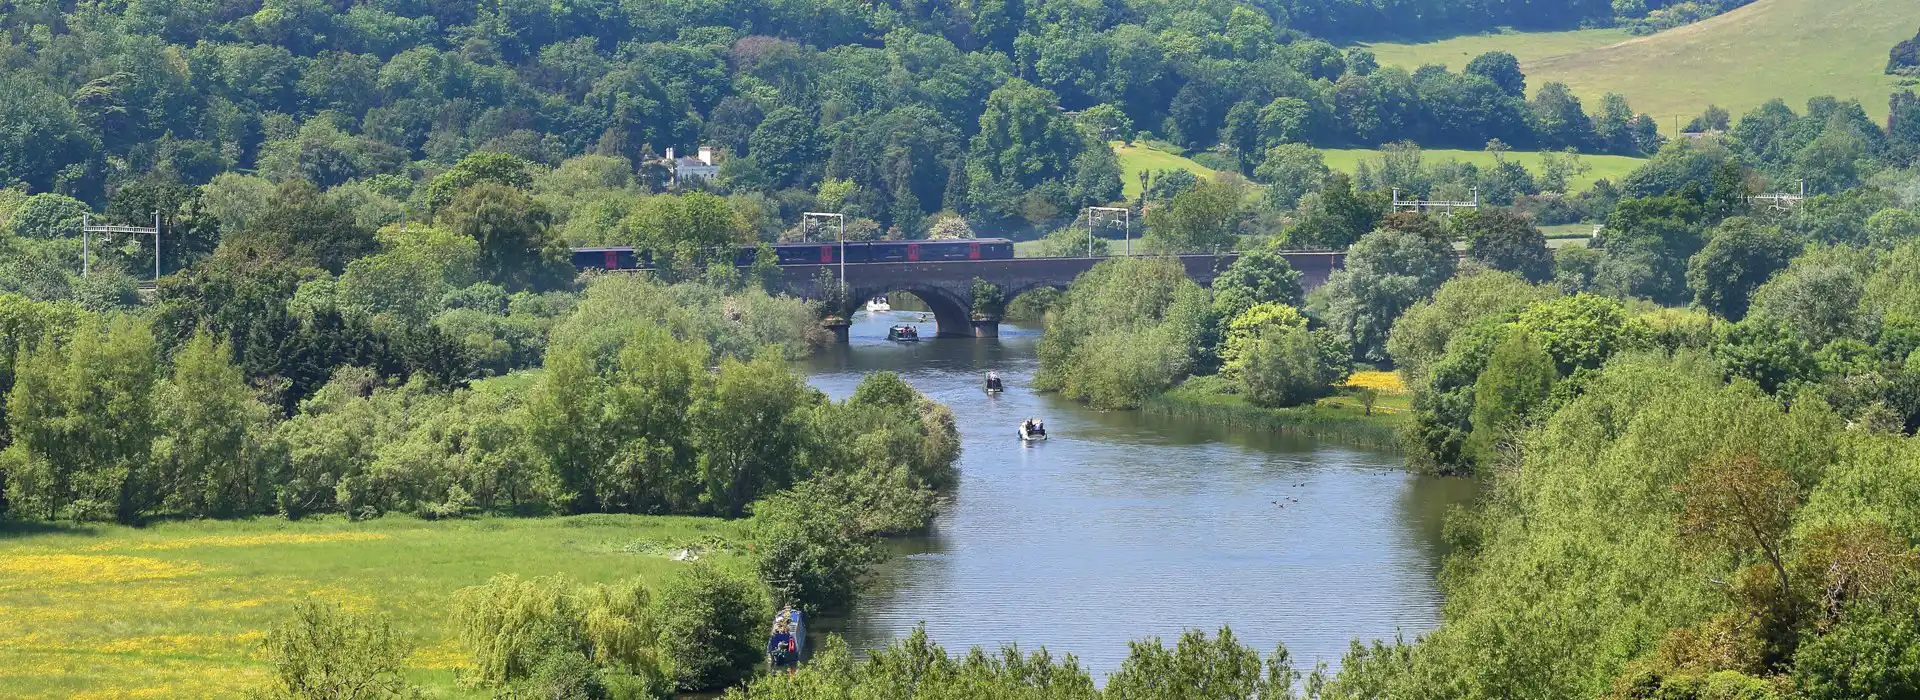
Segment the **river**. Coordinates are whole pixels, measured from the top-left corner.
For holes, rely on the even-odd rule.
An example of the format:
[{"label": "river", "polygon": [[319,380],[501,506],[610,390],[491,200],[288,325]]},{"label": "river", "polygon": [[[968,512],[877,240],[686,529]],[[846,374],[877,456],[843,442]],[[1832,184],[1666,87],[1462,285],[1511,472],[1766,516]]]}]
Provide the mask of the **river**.
[{"label": "river", "polygon": [[[1447,508],[1472,496],[1471,483],[1409,475],[1395,455],[1134,412],[1099,412],[1029,389],[1039,332],[1007,324],[1000,339],[933,339],[932,322],[919,324],[926,341],[894,344],[885,340],[887,325],[917,321],[920,313],[896,313],[856,317],[850,345],[831,348],[809,363],[811,383],[839,400],[850,395],[865,372],[890,370],[954,412],[963,443],[960,485],[929,535],[892,542],[896,555],[880,569],[851,619],[831,625],[859,649],[882,646],[924,622],[931,636],[951,652],[1014,643],[1029,651],[1044,646],[1057,657],[1071,652],[1099,679],[1119,668],[1130,640],[1157,635],[1170,645],[1185,629],[1230,626],[1241,640],[1265,652],[1284,641],[1300,669],[1323,659],[1336,667],[1350,640],[1414,636],[1437,625],[1440,596],[1434,583],[1442,553],[1441,522]],[[1025,448],[1015,430],[1028,415],[1045,419],[1051,440]],[[981,388],[988,369],[1004,377],[1006,393],[990,399]]]}]

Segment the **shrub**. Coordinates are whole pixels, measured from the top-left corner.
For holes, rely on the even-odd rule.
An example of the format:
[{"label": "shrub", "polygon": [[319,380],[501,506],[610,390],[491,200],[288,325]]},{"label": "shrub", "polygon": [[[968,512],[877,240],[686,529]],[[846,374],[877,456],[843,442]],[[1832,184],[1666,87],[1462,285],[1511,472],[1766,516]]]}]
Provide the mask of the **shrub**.
[{"label": "shrub", "polygon": [[1332,385],[1344,380],[1347,375],[1349,349],[1341,339],[1327,331],[1308,331],[1303,326],[1275,327],[1260,334],[1245,358],[1241,378],[1249,401],[1259,406],[1276,407],[1300,405],[1331,393]]},{"label": "shrub", "polygon": [[330,604],[308,602],[297,604],[290,619],[274,627],[265,638],[264,652],[272,668],[272,680],[255,697],[292,700],[331,700],[339,697],[372,699],[417,697],[417,690],[402,676],[403,662],[411,650],[409,644],[392,630],[391,623],[384,618],[347,613]]},{"label": "shrub", "polygon": [[682,692],[708,690],[731,685],[746,677],[762,657],[759,642],[763,621],[771,619],[762,599],[748,584],[702,563],[669,584],[662,592],[655,610],[658,623],[658,645],[663,670],[671,683]]}]

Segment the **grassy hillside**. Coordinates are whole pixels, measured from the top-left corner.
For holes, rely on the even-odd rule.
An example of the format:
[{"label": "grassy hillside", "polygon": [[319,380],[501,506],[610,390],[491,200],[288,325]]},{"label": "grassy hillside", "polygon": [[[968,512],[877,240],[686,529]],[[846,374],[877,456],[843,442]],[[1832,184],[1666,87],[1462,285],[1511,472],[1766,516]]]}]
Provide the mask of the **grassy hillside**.
[{"label": "grassy hillside", "polygon": [[1504,32],[1495,34],[1471,35],[1421,43],[1364,43],[1360,45],[1374,52],[1380,64],[1404,67],[1411,70],[1425,64],[1442,64],[1455,71],[1462,70],[1475,57],[1488,51],[1505,51],[1514,55],[1525,65],[1544,59],[1602,47],[1632,39],[1632,35],[1621,29],[1591,29],[1559,32]]},{"label": "grassy hillside", "polygon": [[1777,96],[1800,110],[1809,97],[1824,95],[1859,99],[1874,118],[1884,118],[1895,79],[1882,74],[1888,50],[1920,27],[1920,2],[1909,0],[1759,0],[1753,4],[1701,22],[1652,35],[1593,46],[1607,34],[1593,31],[1468,37],[1420,45],[1378,45],[1374,49],[1382,62],[1411,66],[1426,62],[1446,62],[1457,67],[1472,57],[1461,54],[1494,49],[1506,50],[1521,58],[1531,88],[1552,80],[1569,84],[1590,107],[1607,91],[1626,95],[1636,110],[1652,114],[1667,133],[1714,102],[1738,115]]},{"label": "grassy hillside", "polygon": [[1125,198],[1130,201],[1136,199],[1141,193],[1139,174],[1143,171],[1175,170],[1184,169],[1204,178],[1210,178],[1217,172],[1183,156],[1159,149],[1142,142],[1129,145],[1119,141],[1115,141],[1110,144],[1114,150],[1123,171],[1122,178]]},{"label": "grassy hillside", "polygon": [[429,522],[394,516],[368,522],[259,520],[170,523],[145,528],[12,525],[0,530],[0,690],[0,696],[34,698],[233,697],[266,676],[259,649],[264,632],[283,617],[293,602],[310,597],[336,602],[352,610],[386,612],[418,647],[409,661],[414,679],[441,697],[483,697],[487,694],[455,686],[453,671],[468,661],[445,620],[453,592],[503,572],[531,576],[563,573],[577,580],[604,582],[637,576],[653,584],[685,566],[671,555],[686,548],[718,548],[712,555],[724,562],[744,562],[724,544],[740,532],[734,523],[697,518],[598,515],[555,519],[491,519]]},{"label": "grassy hillside", "polygon": [[[1590,166],[1590,170],[1570,183],[1574,191],[1586,189],[1598,180],[1604,178],[1616,182],[1643,163],[1644,159],[1623,156],[1583,155],[1582,160]],[[1491,154],[1484,151],[1441,149],[1422,150],[1423,162],[1433,163],[1449,160],[1472,163],[1485,168],[1495,163]],[[1380,152],[1370,149],[1324,149],[1323,153],[1327,164],[1332,169],[1352,173],[1363,159],[1377,158]],[[1515,152],[1507,152],[1506,157],[1517,161],[1538,174],[1542,155],[1540,152]]]}]

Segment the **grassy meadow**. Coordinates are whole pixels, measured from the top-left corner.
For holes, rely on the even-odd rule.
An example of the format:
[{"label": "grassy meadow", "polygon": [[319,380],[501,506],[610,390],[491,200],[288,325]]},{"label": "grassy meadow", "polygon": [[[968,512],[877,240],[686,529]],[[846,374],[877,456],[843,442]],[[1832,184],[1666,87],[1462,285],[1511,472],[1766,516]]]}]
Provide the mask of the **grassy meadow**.
[{"label": "grassy meadow", "polygon": [[1425,63],[1445,63],[1457,69],[1481,51],[1504,49],[1520,59],[1531,89],[1551,80],[1568,84],[1591,110],[1607,91],[1625,94],[1636,111],[1649,113],[1668,134],[1713,102],[1737,116],[1777,96],[1801,112],[1808,98],[1824,95],[1859,99],[1869,114],[1883,120],[1888,110],[1887,96],[1898,81],[1882,72],[1892,45],[1912,37],[1920,22],[1920,3],[1913,0],[1758,0],[1752,4],[1700,22],[1643,37],[1630,37],[1616,30],[1500,34],[1462,37],[1427,43],[1370,45],[1382,64],[1413,68]]},{"label": "grassy meadow", "polygon": [[1110,142],[1122,170],[1123,195],[1129,202],[1136,199],[1141,195],[1140,173],[1167,170],[1187,170],[1204,179],[1213,177],[1218,172],[1183,156],[1141,141],[1130,145],[1120,141]]},{"label": "grassy meadow", "polygon": [[[1149,413],[1187,417],[1228,425],[1238,425],[1385,450],[1397,449],[1399,445],[1398,430],[1409,414],[1412,400],[1396,374],[1389,372],[1363,372],[1356,374],[1340,392],[1307,405],[1284,408],[1265,408],[1254,405],[1232,390],[1228,381],[1217,376],[1193,377],[1169,391],[1148,401],[1142,408]],[[1356,393],[1360,388],[1373,388],[1378,394],[1370,415]]]},{"label": "grassy meadow", "polygon": [[143,528],[6,524],[0,533],[0,696],[26,698],[146,698],[235,697],[267,676],[259,651],[265,631],[280,620],[293,603],[310,597],[335,602],[350,610],[385,612],[415,645],[410,674],[434,697],[486,697],[456,684],[455,671],[468,662],[446,619],[453,592],[505,572],[528,576],[564,574],[577,580],[601,582],[639,577],[654,585],[686,566],[673,555],[689,548],[724,566],[745,566],[738,524],[705,518],[593,515],[565,518],[428,521],[393,516],[356,524],[335,518],[295,522],[273,519],[164,523]]},{"label": "grassy meadow", "polygon": [[[1623,156],[1582,154],[1581,159],[1591,168],[1585,173],[1570,180],[1569,187],[1576,192],[1589,188],[1601,178],[1617,182],[1644,163],[1645,159]],[[1381,151],[1373,149],[1323,149],[1322,153],[1329,168],[1353,174],[1362,160],[1378,160]],[[1422,149],[1423,162],[1436,163],[1450,160],[1474,164],[1484,168],[1496,164],[1492,154],[1485,151],[1450,149]],[[1537,175],[1540,171],[1544,152],[1530,151],[1508,151],[1505,157],[1519,162]]]}]

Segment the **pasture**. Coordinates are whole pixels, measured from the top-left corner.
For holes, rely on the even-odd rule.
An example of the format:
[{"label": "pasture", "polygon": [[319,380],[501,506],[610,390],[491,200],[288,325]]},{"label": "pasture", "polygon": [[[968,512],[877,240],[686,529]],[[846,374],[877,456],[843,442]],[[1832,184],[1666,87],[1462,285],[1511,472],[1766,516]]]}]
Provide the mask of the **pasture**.
[{"label": "pasture", "polygon": [[335,518],[291,522],[275,519],[165,523],[140,528],[100,525],[7,524],[0,527],[0,687],[6,697],[51,698],[236,697],[267,676],[259,649],[265,632],[297,601],[310,598],[332,601],[350,610],[384,612],[414,644],[410,675],[434,697],[486,697],[477,690],[457,686],[454,672],[468,662],[446,618],[454,591],[506,572],[529,577],[562,573],[576,580],[602,582],[638,577],[654,585],[688,565],[674,556],[690,549],[725,566],[745,566],[740,524],[704,518],[596,515],[566,518],[484,519],[429,522],[396,515],[356,524]]},{"label": "pasture", "polygon": [[1882,73],[1891,47],[1920,29],[1920,3],[1912,0],[1760,0],[1707,20],[1642,37],[1630,37],[1617,30],[1493,34],[1414,44],[1368,44],[1383,65],[1397,65],[1412,69],[1424,63],[1445,63],[1456,70],[1481,51],[1506,50],[1520,59],[1531,91],[1550,80],[1568,84],[1592,113],[1606,92],[1625,94],[1635,111],[1653,115],[1663,132],[1670,134],[1711,103],[1728,109],[1735,117],[1777,96],[1801,112],[1809,98],[1826,95],[1859,100],[1874,119],[1886,118],[1889,95],[1899,81]]}]

